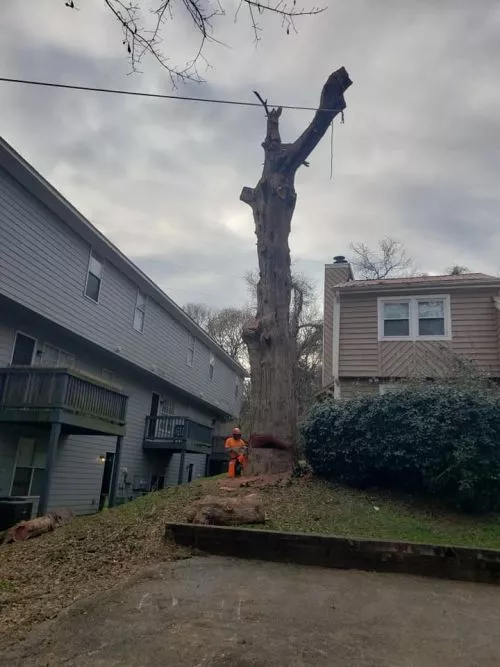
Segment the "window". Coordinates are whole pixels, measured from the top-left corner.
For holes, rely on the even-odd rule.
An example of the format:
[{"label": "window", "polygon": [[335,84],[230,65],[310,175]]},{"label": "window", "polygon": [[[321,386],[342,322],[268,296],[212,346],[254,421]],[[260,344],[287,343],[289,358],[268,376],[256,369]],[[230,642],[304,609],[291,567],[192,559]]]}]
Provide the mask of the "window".
[{"label": "window", "polygon": [[386,302],[383,304],[384,330],[384,337],[393,336],[409,336],[410,326],[409,302]]},{"label": "window", "polygon": [[445,312],[444,301],[439,299],[430,301],[418,301],[418,336],[445,336]]},{"label": "window", "polygon": [[196,341],[195,336],[191,334],[188,334],[189,338],[188,339],[187,362],[188,366],[192,367],[194,362],[195,349],[195,345]]},{"label": "window", "polygon": [[91,252],[89,262],[85,292],[86,296],[96,302],[98,303],[102,278],[103,266],[101,261]]},{"label": "window", "polygon": [[137,332],[143,332],[144,327],[145,313],[146,302],[145,297],[140,291],[137,294],[134,314],[133,327]]},{"label": "window", "polygon": [[379,340],[415,340],[419,339],[434,340],[443,340],[451,338],[451,320],[449,295],[437,296],[428,296],[403,298],[399,297],[384,298],[378,299],[379,333]]},{"label": "window", "polygon": [[210,354],[209,369],[209,379],[212,380],[214,376],[215,358],[212,354]]},{"label": "window", "polygon": [[19,439],[15,470],[11,490],[11,496],[40,496],[44,484],[47,452],[47,444],[37,440],[28,438],[21,438]]},{"label": "window", "polygon": [[59,367],[72,368],[75,364],[75,356],[49,344],[44,344],[40,361],[40,365],[47,367]]},{"label": "window", "polygon": [[18,332],[15,339],[12,355],[11,364],[13,366],[28,366],[32,365],[33,357],[35,349],[36,343],[35,339]]}]

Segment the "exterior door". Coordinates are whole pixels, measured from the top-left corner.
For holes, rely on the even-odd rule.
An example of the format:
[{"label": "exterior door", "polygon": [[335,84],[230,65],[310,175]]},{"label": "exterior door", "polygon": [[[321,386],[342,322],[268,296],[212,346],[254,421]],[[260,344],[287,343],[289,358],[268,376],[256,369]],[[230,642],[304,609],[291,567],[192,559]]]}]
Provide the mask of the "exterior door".
[{"label": "exterior door", "polygon": [[108,496],[110,491],[110,487],[113,467],[115,455],[115,453],[111,452],[107,452],[106,454],[103,473],[100,497],[99,510],[100,512],[104,507]]},{"label": "exterior door", "polygon": [[36,343],[36,339],[30,337],[18,332],[15,339],[11,362],[11,366],[31,366],[32,364]]}]

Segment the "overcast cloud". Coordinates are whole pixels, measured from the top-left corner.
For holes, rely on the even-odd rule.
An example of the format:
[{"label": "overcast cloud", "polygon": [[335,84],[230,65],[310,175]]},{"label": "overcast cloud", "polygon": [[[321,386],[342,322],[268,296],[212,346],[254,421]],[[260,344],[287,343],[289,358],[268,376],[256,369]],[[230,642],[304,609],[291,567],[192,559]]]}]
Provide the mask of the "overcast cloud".
[{"label": "overcast cloud", "polygon": [[[328,73],[344,64],[355,84],[347,92],[346,124],[334,126],[333,181],[330,177],[330,137],[326,138],[311,157],[311,168],[301,170],[296,181],[298,200],[290,242],[295,266],[322,287],[323,266],[336,254],[347,254],[350,241],[373,243],[387,235],[403,241],[420,270],[437,274],[453,263],[496,274],[500,268],[500,192],[497,181],[500,156],[500,39],[500,2],[490,0],[330,0],[327,13],[298,22],[299,34],[287,36],[273,16],[263,17],[263,38],[257,49],[244,12],[235,24],[229,2],[226,16],[215,22],[216,36],[228,46],[211,47],[205,52],[213,68],[204,73],[207,84],[183,86],[178,93],[251,101],[254,88],[272,101],[310,106],[316,104]],[[0,83],[0,133],[84,214],[178,302],[201,301],[220,306],[240,304],[247,297],[242,275],[257,264],[251,209],[238,201],[242,185],[254,186],[260,175],[265,120],[261,110],[65,91]],[[65,8],[63,0],[2,1],[1,74],[6,76],[158,92],[171,92],[169,78],[155,62],[144,62],[143,73],[130,76],[119,28],[100,0],[80,0],[78,13]],[[194,47],[189,24],[179,17],[166,37],[165,49],[179,64],[189,59]],[[283,114],[282,138],[293,141],[311,117],[309,112],[288,111]]]}]

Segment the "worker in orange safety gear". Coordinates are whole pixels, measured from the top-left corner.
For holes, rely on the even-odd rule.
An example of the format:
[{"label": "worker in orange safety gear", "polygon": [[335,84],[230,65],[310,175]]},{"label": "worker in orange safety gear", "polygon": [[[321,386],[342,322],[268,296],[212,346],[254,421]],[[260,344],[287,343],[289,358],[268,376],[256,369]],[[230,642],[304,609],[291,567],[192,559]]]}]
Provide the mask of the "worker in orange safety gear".
[{"label": "worker in orange safety gear", "polygon": [[248,462],[248,448],[246,443],[241,436],[241,430],[238,428],[234,428],[231,436],[226,439],[225,443],[225,447],[229,455],[229,477],[235,477],[240,476],[242,471],[246,466]]}]

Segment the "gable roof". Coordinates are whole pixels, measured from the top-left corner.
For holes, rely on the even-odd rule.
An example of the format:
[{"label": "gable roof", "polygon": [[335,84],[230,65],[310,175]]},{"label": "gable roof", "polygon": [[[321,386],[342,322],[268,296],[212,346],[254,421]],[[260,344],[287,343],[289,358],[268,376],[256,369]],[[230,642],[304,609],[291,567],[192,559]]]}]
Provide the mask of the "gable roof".
[{"label": "gable roof", "polygon": [[500,288],[500,278],[495,277],[484,273],[467,273],[456,275],[437,275],[417,276],[402,278],[374,279],[364,280],[354,280],[338,284],[335,287],[339,289],[346,290],[366,289],[373,290],[388,288],[421,287],[430,287],[442,285],[453,286],[467,285],[471,286],[492,285],[498,285]]},{"label": "gable roof", "polygon": [[178,305],[87,219],[60,193],[0,136],[0,166],[64,223],[83,239],[102,257],[106,259],[123,273],[145,294],[154,300],[170,315],[201,341],[231,368],[243,377],[247,375],[246,370],[235,361]]}]

